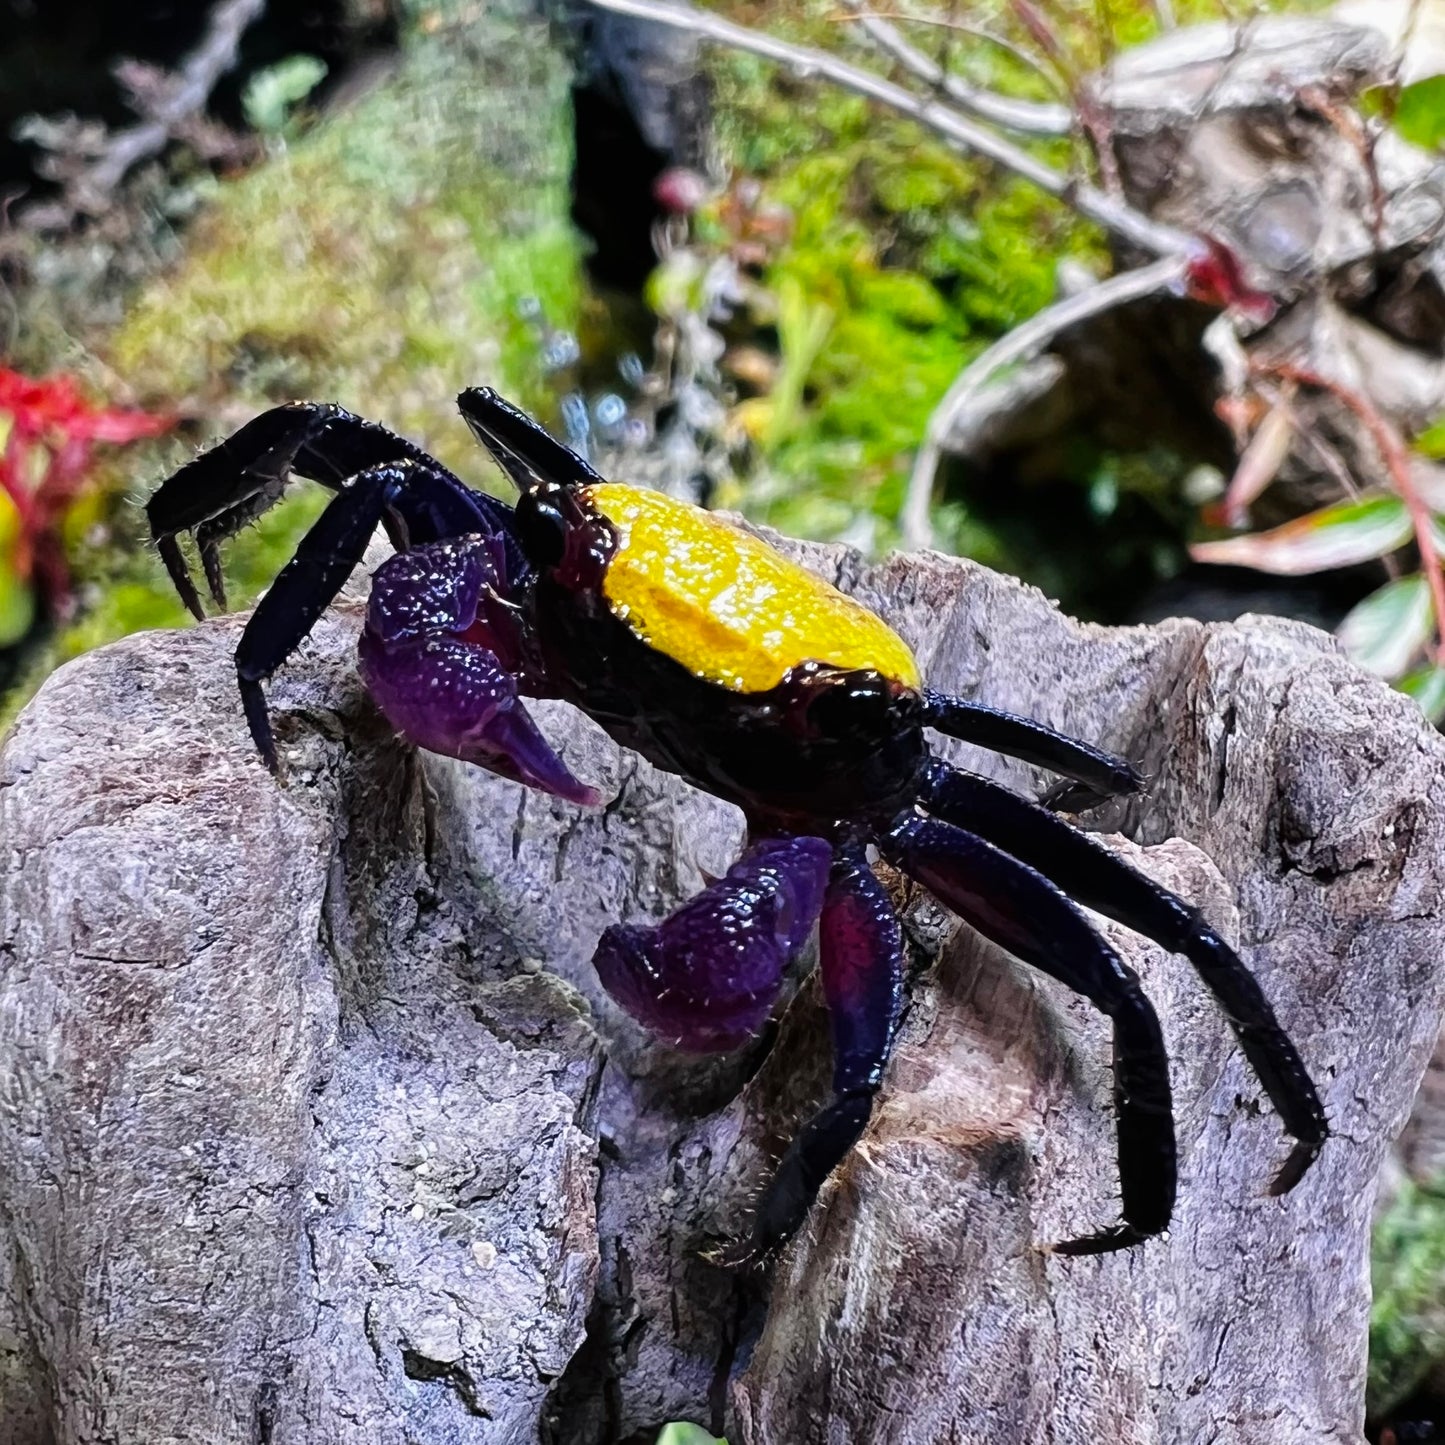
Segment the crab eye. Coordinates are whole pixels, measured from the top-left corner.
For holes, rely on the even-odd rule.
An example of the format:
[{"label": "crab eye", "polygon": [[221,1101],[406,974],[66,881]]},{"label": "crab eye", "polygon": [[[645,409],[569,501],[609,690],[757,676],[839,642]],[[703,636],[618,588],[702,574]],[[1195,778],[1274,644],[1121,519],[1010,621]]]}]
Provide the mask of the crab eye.
[{"label": "crab eye", "polygon": [[567,521],[557,503],[535,493],[524,493],[518,501],[515,512],[515,522],[522,547],[533,564],[539,566],[556,566],[564,556],[568,527]]}]

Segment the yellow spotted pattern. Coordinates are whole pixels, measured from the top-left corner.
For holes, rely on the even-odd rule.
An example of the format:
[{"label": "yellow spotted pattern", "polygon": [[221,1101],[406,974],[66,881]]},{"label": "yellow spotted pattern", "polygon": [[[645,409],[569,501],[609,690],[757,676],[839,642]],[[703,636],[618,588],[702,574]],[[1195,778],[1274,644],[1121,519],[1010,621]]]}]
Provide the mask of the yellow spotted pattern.
[{"label": "yellow spotted pattern", "polygon": [[918,666],[908,645],[877,616],[741,529],[704,510],[653,491],[605,482],[584,491],[594,510],[616,526],[620,539],[604,578],[602,592],[612,612],[646,643],[684,665],[695,675],[741,693],[763,692],[777,685],[794,665],[811,660],[848,669],[872,669],[909,687],[920,687]]}]

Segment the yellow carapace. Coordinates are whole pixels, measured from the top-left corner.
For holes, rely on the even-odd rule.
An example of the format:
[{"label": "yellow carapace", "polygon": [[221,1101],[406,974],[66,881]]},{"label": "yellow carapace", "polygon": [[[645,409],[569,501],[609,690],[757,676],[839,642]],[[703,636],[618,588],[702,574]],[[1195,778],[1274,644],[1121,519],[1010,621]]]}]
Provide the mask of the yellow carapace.
[{"label": "yellow carapace", "polygon": [[618,529],[619,539],[601,588],[612,613],[647,644],[686,666],[694,675],[738,692],[755,693],[776,687],[792,667],[810,660],[850,670],[870,669],[911,688],[922,685],[918,666],[908,645],[877,616],[747,532],[706,511],[656,492],[616,483],[589,486],[585,494],[590,505]]}]

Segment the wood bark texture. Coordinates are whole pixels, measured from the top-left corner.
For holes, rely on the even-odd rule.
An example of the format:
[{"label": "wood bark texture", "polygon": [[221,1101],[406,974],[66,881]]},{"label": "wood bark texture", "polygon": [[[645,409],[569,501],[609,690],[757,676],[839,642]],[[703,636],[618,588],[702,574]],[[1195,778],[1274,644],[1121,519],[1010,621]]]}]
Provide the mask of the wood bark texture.
[{"label": "wood bark texture", "polygon": [[[1111,1221],[1117,1207],[1107,1027],[1082,1003],[962,930],[918,889],[894,877],[916,953],[913,1001],[874,1123],[771,1274],[724,1273],[701,1252],[739,1230],[773,1159],[827,1086],[827,1032],[814,985],[804,980],[776,1029],[740,1057],[698,1062],[654,1046],[600,994],[588,959],[608,921],[659,917],[728,863],[741,835],[737,815],[630,756],[561,704],[537,709],[573,769],[614,798],[588,813],[397,743],[362,694],[352,663],[358,605],[339,605],[271,688],[286,777],[279,785],[254,758],[233,688],[238,618],[129,639],[62,668],[18,720],[0,767],[0,1445],[403,1445],[648,1441],[667,1419],[696,1419],[747,1445],[893,1442],[1342,1445],[1361,1439],[1369,1218],[1380,1158],[1405,1119],[1441,1021],[1445,748],[1407,701],[1347,665],[1322,633],[1272,620],[1108,630],[1074,624],[1034,591],[968,563],[923,554],[871,567],[841,548],[795,552],[885,614],[916,647],[932,684],[1026,713],[1134,757],[1154,779],[1148,795],[1091,817],[1141,867],[1198,902],[1256,970],[1324,1092],[1336,1137],[1291,1197],[1264,1196],[1286,1141],[1219,1014],[1185,962],[1107,924],[1158,1005],[1172,1052],[1184,1177],[1170,1235],[1102,1260],[1054,1258],[1045,1245]],[[1027,767],[955,745],[958,759],[1028,792],[1044,781]]]},{"label": "wood bark texture", "polygon": [[[1225,244],[1280,310],[1268,326],[1230,320],[1238,335],[1219,338],[1228,360],[1205,348],[1206,331],[1224,326],[1218,310],[1181,297],[1160,296],[1102,313],[1060,335],[1049,353],[1019,373],[999,380],[958,418],[947,445],[980,468],[1006,466],[1022,477],[1049,476],[1051,449],[1084,427],[1109,448],[1144,452],[1165,442],[1230,474],[1257,421],[1238,402],[1262,389],[1271,405],[1281,384],[1271,367],[1300,365],[1355,394],[1406,436],[1417,435],[1445,410],[1445,367],[1436,344],[1445,322],[1445,165],[1386,128],[1366,146],[1359,94],[1388,81],[1398,56],[1380,31],[1319,15],[1272,15],[1249,21],[1186,26],[1124,51],[1086,84],[1108,136],[1125,199],[1151,219]],[[1254,526],[1270,525],[1339,498],[1341,473],[1369,484],[1385,467],[1376,440],[1356,409],[1326,390],[1287,387],[1294,438],[1269,488],[1250,508]],[[1422,486],[1441,485],[1440,469],[1421,457],[1412,462]],[[1221,423],[1221,403],[1234,410],[1233,431]],[[1230,374],[1250,365],[1262,371],[1252,379]]]}]

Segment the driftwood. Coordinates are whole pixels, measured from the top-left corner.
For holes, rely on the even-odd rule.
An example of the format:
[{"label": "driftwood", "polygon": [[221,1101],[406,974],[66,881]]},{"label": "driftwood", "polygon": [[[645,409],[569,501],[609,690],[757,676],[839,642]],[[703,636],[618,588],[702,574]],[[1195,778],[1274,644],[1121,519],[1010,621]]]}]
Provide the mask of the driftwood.
[{"label": "driftwood", "polygon": [[[1243,392],[1279,392],[1281,364],[1305,367],[1358,394],[1392,426],[1413,436],[1445,411],[1445,370],[1438,348],[1445,302],[1445,165],[1386,129],[1376,135],[1358,105],[1361,91],[1391,80],[1392,48],[1380,31],[1319,16],[1268,16],[1241,23],[1187,27],[1125,52],[1090,82],[1091,101],[1105,121],[1125,200],[1158,223],[1224,242],[1280,308],[1271,324],[1250,326],[1227,347],[1227,366],[1203,344],[1216,312],[1182,297],[1154,297],[1074,325],[1021,376],[1003,378],[958,416],[943,445],[981,469],[1006,463],[1031,475],[1061,436],[1091,427],[1105,445],[1130,451],[1163,444],[1232,472],[1241,440],[1216,415],[1233,410],[1230,426],[1253,430]],[[1257,523],[1274,522],[1340,496],[1342,474],[1368,486],[1384,477],[1379,448],[1361,417],[1334,394],[1286,389],[1296,423],[1294,444],[1279,468],[1278,482],[1253,509]],[[1443,485],[1439,469],[1420,461],[1421,485]]]},{"label": "driftwood", "polygon": [[[1406,701],[1346,665],[1323,634],[1280,621],[1107,630],[1077,626],[1032,591],[970,564],[922,555],[868,568],[852,553],[812,549],[804,555],[886,613],[918,647],[930,679],[1124,750],[1154,775],[1148,798],[1095,817],[1142,866],[1195,898],[1255,966],[1325,1092],[1336,1136],[1293,1196],[1263,1196],[1285,1143],[1218,1014],[1185,964],[1112,928],[1158,1003],[1173,1051],[1183,1162],[1182,1202],[1170,1236],[1101,1261],[1052,1258],[1040,1246],[1114,1217],[1107,1032],[1087,1008],[954,926],[918,889],[907,894],[918,976],[902,1042],[875,1122],[771,1277],[723,1273],[699,1252],[738,1226],[772,1156],[827,1082],[821,1006],[805,981],[773,1037],[738,1058],[699,1063],[652,1046],[600,996],[587,960],[607,921],[659,914],[726,864],[740,832],[729,810],[652,771],[560,705],[538,709],[574,770],[617,796],[589,814],[398,745],[361,694],[350,661],[357,606],[338,607],[273,688],[287,779],[278,787],[252,755],[232,689],[236,619],[125,640],[56,673],[16,724],[0,774],[0,1445],[396,1442],[644,1441],[665,1419],[694,1418],[746,1443],[1091,1441],[1311,1445],[1360,1439],[1367,1306],[1366,1243],[1376,1170],[1407,1113],[1441,1018],[1444,747]],[[1031,769],[958,750],[994,776],[1035,791]]]}]

